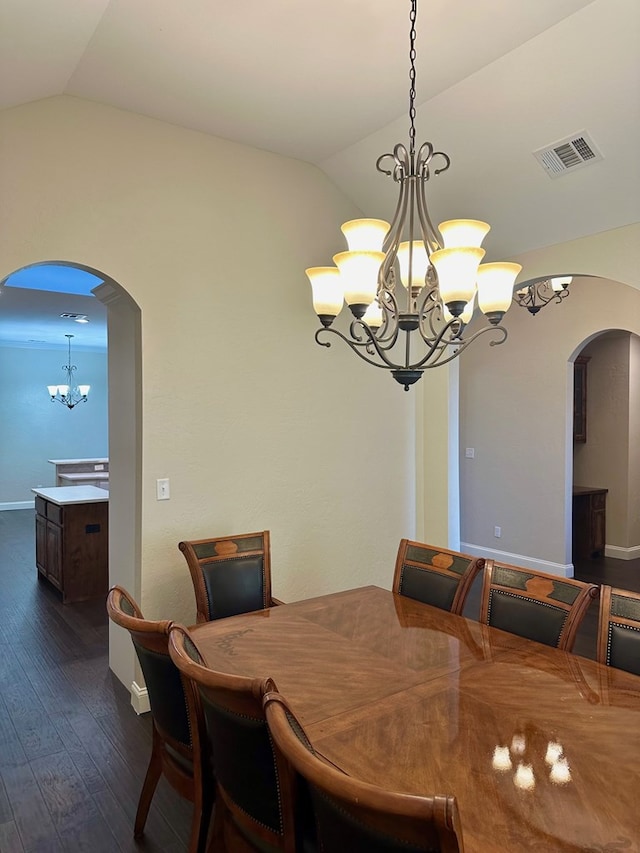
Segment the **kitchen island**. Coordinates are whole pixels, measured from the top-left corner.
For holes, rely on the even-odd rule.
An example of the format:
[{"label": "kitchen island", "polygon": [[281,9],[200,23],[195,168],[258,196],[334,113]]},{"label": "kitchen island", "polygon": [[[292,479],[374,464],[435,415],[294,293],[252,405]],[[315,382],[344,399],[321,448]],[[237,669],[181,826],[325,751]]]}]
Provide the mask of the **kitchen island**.
[{"label": "kitchen island", "polygon": [[35,495],[36,563],[39,579],[45,579],[61,592],[63,603],[81,601],[106,595],[108,588],[108,491],[92,485],[79,485],[32,489]]}]

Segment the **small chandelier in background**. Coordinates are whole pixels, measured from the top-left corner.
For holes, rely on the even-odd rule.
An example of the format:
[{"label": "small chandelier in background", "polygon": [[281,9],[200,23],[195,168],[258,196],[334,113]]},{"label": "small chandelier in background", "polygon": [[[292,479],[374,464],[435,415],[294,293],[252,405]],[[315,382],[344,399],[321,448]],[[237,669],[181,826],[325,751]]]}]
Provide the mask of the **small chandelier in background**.
[{"label": "small chandelier in background", "polygon": [[51,385],[47,386],[50,397],[52,402],[56,400],[62,403],[70,409],[73,409],[78,403],[87,401],[90,385],[74,385],[73,374],[77,367],[71,363],[71,339],[75,336],[67,333],[65,336],[68,340],[68,363],[62,366],[62,370],[66,373],[67,384]]},{"label": "small chandelier in background", "polygon": [[[342,225],[349,249],[332,257],[336,267],[313,267],[305,270],[312,286],[314,308],[323,326],[315,334],[317,343],[328,348],[331,342],[321,337],[336,334],[363,360],[390,373],[406,389],[420,379],[425,369],[443,365],[460,355],[476,338],[492,331],[491,346],[504,342],[508,332],[498,324],[511,304],[515,279],[522,267],[514,263],[480,263],[486,253],[480,244],[491,227],[486,223],[467,219],[442,222],[436,231],[428,211],[425,193],[426,182],[449,168],[450,158],[427,141],[415,152],[415,52],[417,0],[411,0],[410,29],[409,150],[402,143],[377,159],[376,168],[399,185],[399,198],[391,224],[377,219],[353,220]],[[348,335],[330,327],[346,301],[353,316]],[[464,336],[476,304],[489,324]],[[418,344],[417,352],[412,352],[412,344]]]},{"label": "small chandelier in background", "polygon": [[562,276],[538,281],[519,289],[515,293],[515,298],[518,305],[525,308],[534,316],[545,306],[553,301],[559,303],[570,294],[568,288],[573,276]]}]

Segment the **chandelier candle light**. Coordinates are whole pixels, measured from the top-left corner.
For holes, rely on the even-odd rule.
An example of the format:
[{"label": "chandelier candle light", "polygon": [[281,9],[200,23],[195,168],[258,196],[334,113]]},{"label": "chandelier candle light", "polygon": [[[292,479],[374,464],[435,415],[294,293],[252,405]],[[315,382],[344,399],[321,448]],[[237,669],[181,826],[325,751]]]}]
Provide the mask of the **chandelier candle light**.
[{"label": "chandelier candle light", "polygon": [[46,386],[52,402],[56,400],[62,403],[70,409],[73,409],[78,403],[87,401],[90,385],[74,385],[73,374],[77,367],[71,363],[71,339],[75,336],[67,333],[65,336],[68,340],[68,363],[62,366],[62,370],[66,373],[67,384],[53,385]]},{"label": "chandelier candle light", "polygon": [[[481,263],[486,251],[480,245],[491,226],[476,220],[449,220],[434,228],[427,208],[425,185],[432,175],[437,176],[449,168],[450,158],[427,141],[415,152],[415,51],[417,0],[411,0],[410,30],[409,149],[402,144],[377,159],[376,169],[398,183],[399,196],[392,222],[374,219],[353,220],[342,225],[349,249],[332,257],[336,267],[313,267],[305,270],[312,287],[314,308],[323,326],[314,334],[319,345],[330,346],[322,337],[333,333],[345,341],[356,354],[372,366],[387,369],[406,390],[421,377],[425,369],[446,364],[462,353],[480,335],[493,331],[492,346],[504,342],[508,332],[498,324],[511,304],[514,282],[522,266],[514,263]],[[353,316],[348,336],[331,325],[346,301]],[[462,337],[476,305],[489,322],[473,334]],[[412,355],[412,342],[419,344],[419,352]]]}]

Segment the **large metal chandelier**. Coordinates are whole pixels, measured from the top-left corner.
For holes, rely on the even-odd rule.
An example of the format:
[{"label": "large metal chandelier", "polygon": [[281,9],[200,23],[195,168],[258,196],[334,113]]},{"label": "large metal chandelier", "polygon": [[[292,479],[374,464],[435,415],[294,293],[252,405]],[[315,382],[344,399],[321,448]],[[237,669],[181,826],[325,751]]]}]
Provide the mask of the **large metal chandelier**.
[{"label": "large metal chandelier", "polygon": [[[323,326],[314,334],[319,345],[329,347],[328,335],[337,335],[365,362],[388,371],[406,390],[421,377],[425,369],[443,365],[460,355],[476,338],[493,331],[492,346],[504,342],[508,332],[498,324],[511,304],[514,282],[522,266],[514,263],[480,263],[485,253],[480,244],[491,226],[477,220],[449,220],[434,228],[427,207],[425,187],[432,174],[437,176],[449,168],[450,158],[427,141],[415,152],[415,51],[417,0],[411,0],[410,29],[409,150],[402,143],[377,159],[376,168],[399,184],[398,203],[391,223],[375,219],[352,220],[341,225],[349,249],[332,257],[336,267],[313,267],[305,270],[312,286],[314,308]],[[331,325],[346,301],[352,314],[348,336]],[[476,303],[489,323],[472,334],[464,334]]]},{"label": "large metal chandelier", "polygon": [[62,370],[65,372],[67,381],[65,384],[53,385],[46,386],[52,402],[56,400],[64,404],[67,408],[72,409],[79,403],[87,401],[90,385],[74,385],[73,373],[78,369],[71,362],[71,339],[75,336],[71,334],[64,335],[68,340],[68,363],[62,366]]}]

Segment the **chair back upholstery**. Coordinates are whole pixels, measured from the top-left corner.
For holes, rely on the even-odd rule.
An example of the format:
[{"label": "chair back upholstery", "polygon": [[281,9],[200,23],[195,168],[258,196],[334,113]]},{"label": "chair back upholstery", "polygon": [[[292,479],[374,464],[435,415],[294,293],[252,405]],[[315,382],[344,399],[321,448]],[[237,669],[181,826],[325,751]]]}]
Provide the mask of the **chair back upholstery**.
[{"label": "chair back upholstery", "polygon": [[195,592],[197,609],[197,621],[202,622],[253,611],[271,606],[270,531],[233,536],[179,542],[179,546],[188,564]]},{"label": "chair back upholstery", "polygon": [[596,585],[497,562],[487,559],[484,570],[480,621],[497,628],[547,645],[571,651],[579,625],[592,600],[598,596],[598,589]]},{"label": "chair back upholstery", "polygon": [[599,626],[598,631],[597,660],[602,663],[640,675],[640,593],[625,590],[604,585],[600,589]]},{"label": "chair back upholstery", "polygon": [[172,622],[145,620],[137,604],[123,588],[116,586],[110,590],[107,600],[107,610],[112,621],[129,631],[133,642],[146,684],[154,723],[161,733],[174,747],[180,745],[184,748],[178,751],[184,755],[192,748],[191,726],[185,692],[179,671],[171,660],[168,649],[168,638]]},{"label": "chair back upholstery", "polygon": [[[254,679],[217,672],[208,668],[187,628],[175,624],[171,631],[169,647],[171,656],[182,673],[194,682],[199,692],[213,756],[213,765],[219,792],[234,830],[259,849],[266,844],[276,850],[295,851],[295,833],[293,815],[285,806],[281,791],[290,789],[291,781],[278,771],[262,705],[264,693],[273,687],[272,679]],[[235,849],[224,837],[219,842]]]},{"label": "chair back upholstery", "polygon": [[484,559],[471,556],[402,538],[398,551],[393,582],[393,592],[440,608],[456,614],[461,614],[469,591],[476,576],[484,565]]},{"label": "chair back upholstery", "polygon": [[330,766],[316,755],[302,727],[281,694],[273,690],[264,697],[265,712],[279,761],[289,763],[308,784],[315,816],[319,850],[358,853],[422,853],[426,851],[456,853],[463,851],[462,835],[456,801],[452,796],[425,797],[392,792],[357,780]]}]

